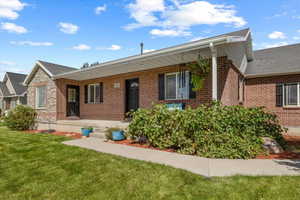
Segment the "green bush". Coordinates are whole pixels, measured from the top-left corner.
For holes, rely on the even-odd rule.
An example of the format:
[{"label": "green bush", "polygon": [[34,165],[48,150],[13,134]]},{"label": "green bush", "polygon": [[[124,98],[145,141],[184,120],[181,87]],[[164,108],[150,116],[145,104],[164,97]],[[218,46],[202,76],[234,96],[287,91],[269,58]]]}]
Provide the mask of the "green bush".
[{"label": "green bush", "polygon": [[15,130],[28,130],[34,127],[36,119],[37,114],[34,109],[33,109],[30,107],[22,105],[18,105],[12,110],[8,112],[7,116],[4,117],[4,122],[8,128]]},{"label": "green bush", "polygon": [[187,154],[194,154],[205,157],[216,158],[239,158],[246,159],[253,158],[264,151],[262,147],[262,137],[270,137],[275,139],[282,145],[284,145],[282,134],[284,130],[279,124],[275,115],[267,112],[262,108],[247,108],[240,106],[223,106],[215,102],[211,105],[202,105],[195,109],[188,108],[185,110],[168,110],[166,106],[162,105],[156,105],[149,109],[140,109],[133,114],[133,118],[129,126],[128,135],[136,139],[142,136],[146,136],[149,142],[152,146],[164,149],[171,148],[179,152]]}]

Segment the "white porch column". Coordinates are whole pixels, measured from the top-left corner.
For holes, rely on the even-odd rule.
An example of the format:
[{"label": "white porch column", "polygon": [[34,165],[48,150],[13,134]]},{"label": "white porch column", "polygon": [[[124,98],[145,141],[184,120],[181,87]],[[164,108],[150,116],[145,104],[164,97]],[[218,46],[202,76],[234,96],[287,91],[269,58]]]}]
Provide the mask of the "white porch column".
[{"label": "white porch column", "polygon": [[212,55],[212,99],[214,100],[218,100],[218,80],[216,79],[218,79],[217,75],[218,77],[217,68],[217,50],[213,43],[210,43],[210,47]]}]

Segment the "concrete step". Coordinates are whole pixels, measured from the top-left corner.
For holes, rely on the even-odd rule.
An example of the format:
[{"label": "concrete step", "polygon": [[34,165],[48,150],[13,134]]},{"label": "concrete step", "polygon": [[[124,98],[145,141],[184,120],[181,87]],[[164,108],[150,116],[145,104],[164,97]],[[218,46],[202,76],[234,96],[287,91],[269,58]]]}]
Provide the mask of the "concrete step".
[{"label": "concrete step", "polygon": [[98,138],[103,139],[105,139],[105,132],[94,132],[90,134],[90,137]]}]

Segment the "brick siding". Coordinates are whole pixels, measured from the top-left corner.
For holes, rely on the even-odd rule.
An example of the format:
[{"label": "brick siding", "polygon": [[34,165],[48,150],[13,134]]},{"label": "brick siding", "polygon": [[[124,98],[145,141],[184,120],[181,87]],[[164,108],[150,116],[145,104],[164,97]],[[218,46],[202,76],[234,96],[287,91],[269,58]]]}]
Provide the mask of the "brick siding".
[{"label": "brick siding", "polygon": [[[66,89],[67,85],[76,85],[80,86],[80,118],[85,119],[95,119],[116,120],[120,120],[124,119],[125,111],[125,80],[135,78],[139,78],[139,106],[142,108],[147,108],[151,107],[152,103],[183,102],[188,106],[195,107],[203,103],[207,103],[211,102],[211,73],[205,81],[204,87],[201,91],[197,92],[196,99],[168,101],[158,101],[158,74],[165,73],[175,72],[179,71],[179,66],[168,66],[145,71],[123,74],[97,79],[84,81],[75,81],[63,79],[56,80],[57,90],[57,119],[67,119],[66,114]],[[236,105],[239,103],[238,98],[238,79],[240,75],[230,61],[228,61],[226,57],[220,57],[218,60],[218,73],[219,99],[226,105]],[[104,98],[104,102],[100,104],[84,104],[84,85],[95,83],[99,83],[103,81],[104,91],[103,90]],[[113,88],[115,82],[120,84],[120,88]]]},{"label": "brick siding", "polygon": [[276,83],[291,83],[300,81],[300,75],[289,75],[285,76],[278,76],[259,78],[246,79],[245,96],[245,106],[251,107],[258,106],[264,106],[268,110],[274,113],[278,116],[280,121],[282,125],[289,126],[300,126],[300,107],[276,107]]}]

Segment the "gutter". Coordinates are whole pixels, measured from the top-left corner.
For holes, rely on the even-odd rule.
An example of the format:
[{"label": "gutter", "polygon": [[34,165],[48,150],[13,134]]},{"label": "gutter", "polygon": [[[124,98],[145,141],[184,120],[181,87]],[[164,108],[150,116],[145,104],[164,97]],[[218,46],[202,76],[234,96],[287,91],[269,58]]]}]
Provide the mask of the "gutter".
[{"label": "gutter", "polygon": [[300,71],[296,72],[290,72],[280,73],[276,73],[260,74],[249,74],[247,75],[246,73],[245,77],[246,79],[257,78],[269,77],[276,76],[292,75],[295,75],[300,74]]},{"label": "gutter", "polygon": [[[126,64],[130,62],[134,62],[142,60],[143,61],[154,58],[157,58],[162,56],[171,55],[184,52],[189,51],[206,48],[209,48],[211,43],[212,43],[216,46],[217,45],[229,43],[245,41],[245,37],[231,36],[224,36],[226,37],[222,37],[210,40],[204,41],[193,42],[187,43],[183,45],[180,45],[159,50],[147,53],[146,53],[142,55],[133,56],[103,63],[97,66],[81,69],[75,71],[63,73],[52,77],[54,79],[53,80],[61,78],[65,78],[63,77],[66,76],[82,72],[84,72],[92,70],[99,68],[106,67],[117,64]],[[186,47],[183,46],[188,46]]]}]

